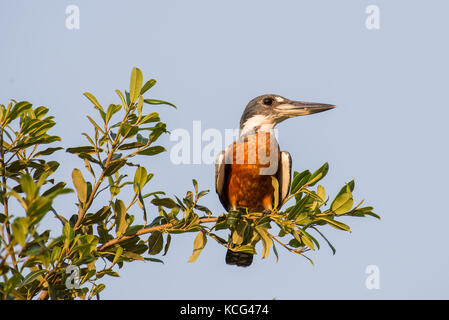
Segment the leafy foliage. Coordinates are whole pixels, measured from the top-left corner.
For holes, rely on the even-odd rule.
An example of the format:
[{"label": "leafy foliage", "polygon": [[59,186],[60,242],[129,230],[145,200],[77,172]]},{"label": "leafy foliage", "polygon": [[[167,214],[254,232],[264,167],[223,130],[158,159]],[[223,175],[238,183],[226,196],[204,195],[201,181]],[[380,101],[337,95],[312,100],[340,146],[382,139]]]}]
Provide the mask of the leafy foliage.
[{"label": "leafy foliage", "polygon": [[[100,280],[105,276],[118,277],[117,269],[122,268],[125,263],[137,260],[143,261],[162,262],[156,255],[167,255],[173,234],[195,232],[194,248],[189,263],[197,259],[210,237],[226,248],[232,240],[232,250],[256,253],[256,243],[262,242],[262,257],[266,259],[272,247],[277,258],[276,242],[292,253],[303,255],[306,251],[319,249],[319,242],[311,235],[313,229],[335,250],[318,228],[327,226],[346,231],[351,229],[339,219],[345,216],[363,217],[369,215],[379,218],[370,207],[355,206],[352,195],[354,181],[347,183],[328,206],[329,199],[321,185],[311,190],[328,172],[328,164],[324,165],[312,174],[308,171],[294,173],[290,194],[282,206],[295,202],[284,210],[274,211],[270,214],[248,213],[245,208],[216,216],[206,207],[198,203],[209,191],[199,191],[197,180],[193,180],[193,190],[186,193],[185,197],[168,197],[164,191],[144,191],[154,175],[143,166],[130,162],[137,156],[154,156],[166,150],[156,143],[161,135],[168,132],[158,113],[144,111],[144,105],[168,105],[176,108],[172,103],[151,98],[144,99],[143,95],[157,83],[153,78],[143,83],[142,72],[137,68],[132,69],[129,91],[116,90],[118,103],[104,107],[91,92],[83,94],[93,104],[98,117],[87,116],[93,130],[91,134],[83,132],[86,145],[66,148],[66,152],[78,157],[84,162],[85,172],[76,167],[72,172],[73,189],[67,187],[65,182],[57,182],[52,176],[61,164],[47,158],[63,148],[54,144],[61,141],[60,137],[48,133],[55,124],[53,116],[46,116],[49,110],[42,106],[34,108],[30,102],[13,100],[6,106],[0,104],[0,200],[3,210],[0,214],[0,289],[0,299],[71,299],[75,298],[90,299],[98,296],[105,286]],[[55,198],[68,193],[75,195],[76,206],[73,211],[68,206],[58,209],[53,206]],[[54,215],[61,223],[60,230],[41,230],[41,221],[47,214]],[[76,286],[70,286],[69,268],[77,266],[79,272]],[[23,214],[11,211],[11,202],[14,198],[23,209]],[[134,177],[129,177],[123,173],[125,166],[134,170]],[[109,190],[109,199],[105,202],[96,197]],[[127,202],[120,196],[132,194],[132,200]],[[272,230],[272,225],[280,229],[276,235]],[[228,232],[228,240],[218,234]],[[145,208],[150,202],[153,206],[151,211]],[[137,206],[138,216],[134,211]]]}]

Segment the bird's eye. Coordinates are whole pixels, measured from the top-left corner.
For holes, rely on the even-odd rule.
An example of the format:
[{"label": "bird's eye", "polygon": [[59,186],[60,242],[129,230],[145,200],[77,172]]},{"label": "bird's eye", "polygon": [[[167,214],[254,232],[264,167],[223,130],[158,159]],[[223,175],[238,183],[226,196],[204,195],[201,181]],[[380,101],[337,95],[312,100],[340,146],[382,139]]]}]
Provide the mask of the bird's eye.
[{"label": "bird's eye", "polygon": [[268,98],[264,98],[263,101],[264,104],[270,106],[272,105],[273,101],[273,99],[269,97]]}]

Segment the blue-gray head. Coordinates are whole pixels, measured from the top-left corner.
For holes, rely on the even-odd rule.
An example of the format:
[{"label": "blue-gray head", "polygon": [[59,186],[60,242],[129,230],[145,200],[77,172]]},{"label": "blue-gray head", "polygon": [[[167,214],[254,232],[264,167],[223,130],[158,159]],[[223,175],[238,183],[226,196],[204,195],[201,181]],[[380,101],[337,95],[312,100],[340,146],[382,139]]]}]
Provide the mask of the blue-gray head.
[{"label": "blue-gray head", "polygon": [[256,97],[249,102],[242,115],[240,122],[240,135],[242,136],[259,131],[268,131],[274,128],[279,123],[289,118],[317,113],[329,110],[335,108],[335,105],[319,103],[297,101],[293,101],[275,94],[267,94]]}]

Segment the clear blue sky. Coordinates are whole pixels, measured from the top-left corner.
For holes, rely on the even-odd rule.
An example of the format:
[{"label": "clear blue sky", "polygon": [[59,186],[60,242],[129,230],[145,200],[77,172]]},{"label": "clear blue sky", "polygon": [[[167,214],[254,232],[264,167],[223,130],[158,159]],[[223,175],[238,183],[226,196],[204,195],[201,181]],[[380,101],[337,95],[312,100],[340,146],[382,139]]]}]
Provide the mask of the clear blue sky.
[{"label": "clear blue sky", "polygon": [[[184,128],[191,131],[193,120],[201,120],[204,128],[236,128],[242,111],[250,99],[263,93],[277,93],[292,99],[333,103],[339,107],[331,112],[287,121],[279,127],[280,146],[292,154],[294,170],[315,169],[327,161],[331,169],[323,184],[332,195],[347,181],[356,178],[356,197],[373,206],[383,219],[345,219],[352,228],[352,234],[324,229],[338,250],[335,257],[323,242],[321,250],[309,254],[316,264],[281,250],[278,264],[272,256],[264,260],[257,256],[252,266],[246,269],[227,266],[224,262],[225,249],[210,240],[197,262],[188,263],[195,234],[175,236],[164,264],[134,262],[120,271],[121,278],[107,279],[103,299],[335,299],[448,298],[448,272],[449,215],[446,202],[448,191],[448,101],[449,47],[447,41],[449,3],[442,1],[332,1],[233,1],[75,1],[46,1],[0,0],[0,101],[4,104],[12,98],[50,107],[58,123],[53,132],[62,136],[65,147],[85,144],[79,130],[88,130],[89,124],[85,116],[95,111],[81,93],[92,91],[104,105],[117,101],[113,90],[127,88],[131,67],[139,66],[147,79],[154,76],[159,84],[151,91],[154,97],[171,101],[179,106],[178,111],[165,106],[156,108],[171,129]],[[150,186],[181,196],[191,185],[191,179],[196,178],[203,189],[213,189],[214,165],[172,165],[168,153],[157,159],[143,158],[147,170],[157,173]],[[72,166],[84,169],[83,162],[60,151],[54,159],[63,163],[57,178],[69,180]],[[380,271],[380,290],[368,290],[365,286],[365,267],[376,264]],[[65,8],[72,3],[80,8],[80,30],[67,30]],[[380,8],[380,30],[367,30],[365,7],[373,4]],[[212,191],[203,202],[215,212],[222,213],[222,207]],[[74,209],[70,195],[57,203],[58,208]],[[60,227],[51,218],[47,227]],[[162,139],[169,148],[171,143],[167,136]]]}]

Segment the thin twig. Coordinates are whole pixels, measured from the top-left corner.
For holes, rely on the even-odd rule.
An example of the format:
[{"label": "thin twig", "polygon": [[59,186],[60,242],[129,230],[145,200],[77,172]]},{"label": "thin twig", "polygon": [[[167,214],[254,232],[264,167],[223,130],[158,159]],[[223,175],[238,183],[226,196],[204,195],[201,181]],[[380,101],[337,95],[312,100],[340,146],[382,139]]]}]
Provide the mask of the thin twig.
[{"label": "thin twig", "polygon": [[[174,223],[167,223],[167,224],[150,227],[141,229],[132,234],[120,237],[109,241],[102,245],[97,248],[98,251],[101,251],[109,247],[122,242],[141,235],[151,233],[157,231],[165,231],[170,228],[173,227]],[[214,222],[218,220],[218,218],[216,217],[205,217],[199,219],[199,223],[203,223]]]}]

